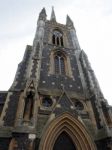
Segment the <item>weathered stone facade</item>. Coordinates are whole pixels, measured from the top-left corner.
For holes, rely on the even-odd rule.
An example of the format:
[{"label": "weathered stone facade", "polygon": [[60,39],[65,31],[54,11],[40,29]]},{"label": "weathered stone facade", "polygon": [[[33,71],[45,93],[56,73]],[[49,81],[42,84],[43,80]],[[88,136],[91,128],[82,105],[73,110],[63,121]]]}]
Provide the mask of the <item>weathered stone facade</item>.
[{"label": "weathered stone facade", "polygon": [[66,26],[57,22],[54,11],[52,9],[51,19],[47,21],[45,8],[43,8],[39,15],[35,37],[32,46],[27,46],[22,62],[18,66],[17,72],[13,83],[9,90],[5,92],[0,91],[0,150],[59,150],[57,149],[65,150],[65,146],[69,150],[112,150],[112,107],[109,106],[102,93],[94,73],[88,60],[87,56],[83,50],[81,50],[73,23],[69,16],[67,16]]}]

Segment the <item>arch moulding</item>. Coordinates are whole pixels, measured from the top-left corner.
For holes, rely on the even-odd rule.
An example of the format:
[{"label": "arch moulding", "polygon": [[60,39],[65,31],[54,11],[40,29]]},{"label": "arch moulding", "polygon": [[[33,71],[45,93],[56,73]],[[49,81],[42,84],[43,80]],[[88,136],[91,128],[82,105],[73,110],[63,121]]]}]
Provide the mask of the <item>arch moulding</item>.
[{"label": "arch moulding", "polygon": [[72,115],[68,113],[64,113],[64,114],[56,118],[51,122],[47,126],[46,130],[44,130],[40,143],[39,150],[53,150],[53,145],[54,147],[55,142],[60,134],[65,131],[69,136],[72,140],[74,144],[75,145],[77,150],[96,150],[95,144],[90,136],[84,126],[78,119],[73,117]]}]

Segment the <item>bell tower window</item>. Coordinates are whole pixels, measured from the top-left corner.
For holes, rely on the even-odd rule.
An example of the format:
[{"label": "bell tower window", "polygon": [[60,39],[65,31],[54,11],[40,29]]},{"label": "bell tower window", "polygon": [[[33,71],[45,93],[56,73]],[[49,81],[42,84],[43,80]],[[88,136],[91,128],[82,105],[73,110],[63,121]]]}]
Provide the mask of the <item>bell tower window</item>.
[{"label": "bell tower window", "polygon": [[58,74],[65,74],[65,58],[61,52],[57,52],[54,57],[55,69],[55,73]]},{"label": "bell tower window", "polygon": [[68,76],[72,78],[73,78],[71,67],[70,58],[66,52],[67,51],[62,50],[64,49],[57,48],[59,49],[55,49],[51,51],[50,58],[49,75],[50,74],[54,74],[59,75]]},{"label": "bell tower window", "polygon": [[52,43],[55,45],[59,46],[63,46],[63,35],[60,31],[56,30],[54,30],[52,37]]}]

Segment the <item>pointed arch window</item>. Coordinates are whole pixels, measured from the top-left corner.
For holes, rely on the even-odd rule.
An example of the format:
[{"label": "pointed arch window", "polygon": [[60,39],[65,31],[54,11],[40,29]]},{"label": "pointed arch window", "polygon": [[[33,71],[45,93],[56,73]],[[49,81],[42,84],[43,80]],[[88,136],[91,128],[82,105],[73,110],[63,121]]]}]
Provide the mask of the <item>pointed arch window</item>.
[{"label": "pointed arch window", "polygon": [[65,56],[63,56],[63,54],[61,52],[57,52],[54,57],[55,71],[56,74],[65,74]]},{"label": "pointed arch window", "polygon": [[71,67],[70,59],[68,54],[67,54],[65,50],[61,49],[55,49],[51,51],[50,60],[49,70],[49,74],[63,75],[68,76],[72,78],[73,78]]},{"label": "pointed arch window", "polygon": [[52,43],[55,45],[59,46],[63,46],[63,35],[60,31],[56,30],[53,31],[52,39]]}]

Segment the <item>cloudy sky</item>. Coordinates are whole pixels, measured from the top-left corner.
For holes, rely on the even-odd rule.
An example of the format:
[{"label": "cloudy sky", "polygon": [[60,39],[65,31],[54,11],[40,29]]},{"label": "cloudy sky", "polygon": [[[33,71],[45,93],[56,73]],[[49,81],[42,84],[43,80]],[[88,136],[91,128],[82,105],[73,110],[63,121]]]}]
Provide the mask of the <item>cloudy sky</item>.
[{"label": "cloudy sky", "polygon": [[66,15],[69,14],[73,21],[76,29],[79,41],[81,47],[87,54],[91,63],[93,70],[94,70],[100,85],[105,97],[112,106],[112,93],[111,95],[112,89],[112,1],[110,0],[17,0],[0,0],[0,90],[8,90],[12,83],[15,75],[18,63],[21,61],[27,44],[32,44],[35,33],[38,15],[41,9],[45,6],[47,13],[47,18],[50,19],[51,10],[51,6],[54,6],[57,19],[58,22],[65,24],[66,20]]}]

